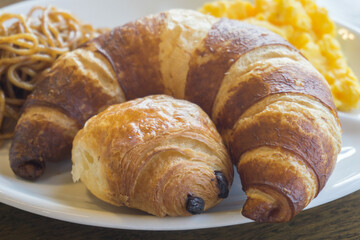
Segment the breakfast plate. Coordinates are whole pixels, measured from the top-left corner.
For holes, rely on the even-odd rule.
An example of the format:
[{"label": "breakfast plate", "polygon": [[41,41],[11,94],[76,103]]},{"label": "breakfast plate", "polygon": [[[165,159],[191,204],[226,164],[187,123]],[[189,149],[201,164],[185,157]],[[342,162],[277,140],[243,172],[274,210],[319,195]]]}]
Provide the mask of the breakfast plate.
[{"label": "breakfast plate", "polygon": [[[71,168],[71,161],[67,162],[48,164],[48,170],[42,178],[36,182],[29,182],[15,176],[9,166],[8,153],[10,141],[0,149],[0,201],[4,203],[26,211],[53,218],[76,223],[113,228],[144,230],[178,230],[208,228],[246,223],[251,221],[241,215],[241,209],[247,197],[241,189],[241,184],[237,172],[229,197],[223,201],[217,206],[203,214],[190,217],[167,217],[161,218],[152,216],[137,210],[121,207],[115,207],[99,200],[90,193],[82,183],[73,183],[70,172]],[[83,21],[92,24],[96,27],[113,27],[145,15],[173,8],[183,8],[196,9],[207,1],[201,0],[155,0],[151,1],[141,0],[126,1],[98,0],[36,0],[19,3],[2,9],[3,12],[26,13],[34,5],[53,5],[70,11]],[[343,131],[343,144],[341,153],[339,154],[336,167],[327,184],[320,194],[306,207],[309,209],[330,202],[360,189],[360,140],[360,110],[349,113],[339,113]],[[360,33],[338,20],[339,40],[350,65],[358,76],[360,76],[357,66],[360,61],[360,56],[356,53],[360,52]],[[352,38],[344,36],[352,34]]]}]

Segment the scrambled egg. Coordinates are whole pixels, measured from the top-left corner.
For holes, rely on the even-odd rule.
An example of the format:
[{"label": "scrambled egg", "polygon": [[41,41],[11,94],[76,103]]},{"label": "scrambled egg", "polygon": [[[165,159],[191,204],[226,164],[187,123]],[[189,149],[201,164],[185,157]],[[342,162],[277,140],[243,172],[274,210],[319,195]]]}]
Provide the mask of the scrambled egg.
[{"label": "scrambled egg", "polygon": [[253,5],[249,1],[237,0],[231,1],[221,1],[206,3],[199,11],[218,17],[226,17],[232,19],[244,20],[252,24],[261,26],[279,34],[300,50],[313,65],[325,78],[329,84],[333,95],[336,107],[342,111],[347,111],[356,108],[360,97],[360,85],[358,80],[348,65],[340,48],[340,43],[335,39],[336,33],[335,25],[329,17],[326,10],[317,6],[313,0],[255,0]]}]

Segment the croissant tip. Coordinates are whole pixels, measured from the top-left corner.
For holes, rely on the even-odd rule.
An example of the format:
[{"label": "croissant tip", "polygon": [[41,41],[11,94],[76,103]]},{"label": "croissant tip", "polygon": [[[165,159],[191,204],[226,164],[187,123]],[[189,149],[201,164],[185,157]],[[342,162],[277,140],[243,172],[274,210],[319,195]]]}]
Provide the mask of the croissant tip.
[{"label": "croissant tip", "polygon": [[286,216],[281,215],[281,209],[279,205],[275,202],[270,202],[263,199],[255,198],[248,198],[243,208],[242,213],[245,217],[249,218],[257,222],[285,222],[290,220],[286,218]]},{"label": "croissant tip", "polygon": [[28,161],[17,167],[13,168],[14,173],[19,176],[25,179],[30,180],[35,180],[42,176],[45,170],[45,164],[43,161],[35,160],[30,160],[32,161]]},{"label": "croissant tip", "polygon": [[203,212],[204,210],[205,203],[203,199],[199,197],[196,197],[190,194],[188,194],[187,199],[186,205],[186,209],[189,213],[194,214],[199,214]]}]

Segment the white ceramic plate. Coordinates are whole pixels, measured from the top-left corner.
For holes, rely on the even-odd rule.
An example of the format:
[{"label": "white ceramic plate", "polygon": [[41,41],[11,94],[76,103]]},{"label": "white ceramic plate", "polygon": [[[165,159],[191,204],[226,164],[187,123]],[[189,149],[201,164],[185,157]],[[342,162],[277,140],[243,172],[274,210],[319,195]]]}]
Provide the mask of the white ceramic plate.
[{"label": "white ceramic plate", "polygon": [[[35,183],[22,180],[14,175],[9,166],[8,153],[9,145],[0,149],[0,201],[4,203],[30,212],[49,217],[76,223],[114,228],[150,230],[173,230],[196,229],[232,225],[245,223],[251,221],[241,216],[241,209],[245,200],[245,195],[242,191],[238,175],[236,174],[234,183],[228,198],[211,210],[203,214],[190,217],[170,217],[160,218],[148,215],[142,212],[124,207],[114,207],[97,199],[88,192],[83,184],[72,182],[70,171],[71,167],[70,163],[49,164],[45,176]],[[195,9],[202,5],[205,0],[134,0],[130,1],[124,0],[117,1],[111,0],[55,0],[51,1],[41,0],[24,2],[4,8],[4,12],[25,13],[34,5],[52,5],[69,10],[75,14],[84,21],[100,27],[113,27],[145,15],[172,8],[190,8]],[[360,189],[360,152],[360,115],[358,110],[353,113],[347,114],[340,113],[340,117],[344,132],[343,137],[343,147],[334,172],[322,192],[310,204],[307,208],[311,208],[339,198]],[[342,27],[354,35],[354,39],[340,40],[346,55],[355,72],[360,62],[360,34],[343,26]]]}]

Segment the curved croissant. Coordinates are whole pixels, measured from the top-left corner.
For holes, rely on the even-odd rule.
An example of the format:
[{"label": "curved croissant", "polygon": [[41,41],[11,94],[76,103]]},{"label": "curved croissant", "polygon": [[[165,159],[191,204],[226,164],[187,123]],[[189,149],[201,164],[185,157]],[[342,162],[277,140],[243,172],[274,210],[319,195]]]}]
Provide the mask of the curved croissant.
[{"label": "curved croissant", "polygon": [[248,196],[243,211],[244,215],[257,221],[288,221],[311,201],[324,186],[334,167],[341,145],[341,129],[329,86],[320,73],[291,45],[279,36],[264,29],[233,20],[213,18],[190,10],[172,10],[135,21],[114,29],[109,33],[96,38],[80,48],[59,58],[49,74],[28,99],[17,127],[10,153],[11,166],[15,173],[23,177],[32,179],[41,175],[45,167],[44,162],[65,158],[70,152],[71,140],[88,118],[111,104],[153,94],[164,93],[196,103],[211,116],[229,149],[232,159],[240,174],[244,190]]},{"label": "curved croissant", "polygon": [[177,100],[167,96],[155,95],[111,106],[104,111],[88,120],[83,129],[79,131],[73,142],[72,156],[73,166],[72,174],[75,181],[80,179],[92,193],[101,199],[115,205],[122,205],[143,210],[149,213],[159,216],[181,216],[200,213],[214,206],[223,198],[227,197],[233,178],[233,167],[223,142],[215,127],[208,116],[196,105],[183,100]]}]

